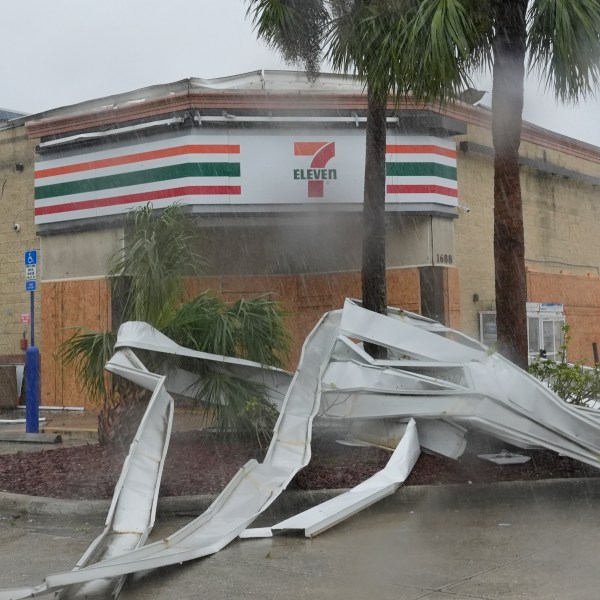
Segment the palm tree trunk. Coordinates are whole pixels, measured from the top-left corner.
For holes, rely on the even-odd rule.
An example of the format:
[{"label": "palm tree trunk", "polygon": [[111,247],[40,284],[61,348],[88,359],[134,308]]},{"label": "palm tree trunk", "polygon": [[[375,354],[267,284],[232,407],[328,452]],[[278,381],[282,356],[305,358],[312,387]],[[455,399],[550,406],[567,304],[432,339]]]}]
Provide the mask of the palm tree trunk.
[{"label": "palm tree trunk", "polygon": [[[385,314],[387,306],[385,242],[385,188],[386,166],[385,160],[386,138],[386,118],[387,98],[380,99],[374,94],[368,91],[368,112],[366,128],[366,151],[363,212],[362,276],[362,300],[364,308],[378,313]],[[364,349],[375,358],[385,357],[385,349],[373,344],[367,343]]]},{"label": "palm tree trunk", "polygon": [[493,44],[494,63],[492,103],[493,107],[492,130],[495,153],[494,164],[494,250],[498,348],[501,353],[522,368],[526,369],[528,357],[526,305],[527,295],[524,249],[524,233],[518,150],[521,136],[524,86],[524,71],[526,47],[526,18],[527,0],[494,0],[495,37]]}]

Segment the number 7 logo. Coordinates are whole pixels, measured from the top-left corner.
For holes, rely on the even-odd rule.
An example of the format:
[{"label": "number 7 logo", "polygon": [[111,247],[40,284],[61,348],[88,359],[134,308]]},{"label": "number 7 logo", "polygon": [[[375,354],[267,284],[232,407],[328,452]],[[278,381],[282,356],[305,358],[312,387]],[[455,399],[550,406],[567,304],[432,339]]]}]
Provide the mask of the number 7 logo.
[{"label": "number 7 logo", "polygon": [[[294,156],[313,156],[310,167],[308,186],[308,198],[322,198],[324,195],[324,182],[322,178],[322,170],[327,164],[329,160],[335,156],[335,142],[294,142]],[[309,177],[314,174],[316,177]]]}]

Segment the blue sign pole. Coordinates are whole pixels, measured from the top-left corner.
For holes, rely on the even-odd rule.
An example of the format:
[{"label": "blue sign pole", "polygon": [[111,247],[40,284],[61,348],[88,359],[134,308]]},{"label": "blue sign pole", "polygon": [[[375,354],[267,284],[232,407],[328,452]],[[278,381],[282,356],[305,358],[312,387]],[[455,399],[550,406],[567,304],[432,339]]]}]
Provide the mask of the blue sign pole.
[{"label": "blue sign pole", "polygon": [[39,349],[34,346],[30,346],[26,352],[25,374],[26,396],[26,433],[39,433],[39,411],[40,389],[40,356]]},{"label": "blue sign pole", "polygon": [[[26,284],[26,290],[30,291],[30,316],[31,346],[26,350],[25,373],[26,413],[26,433],[39,433],[39,427],[40,381],[40,355],[39,350],[35,345],[35,317],[34,306],[37,272],[37,251],[33,250],[25,252]],[[32,268],[31,280],[27,267]]]},{"label": "blue sign pole", "polygon": [[31,342],[31,346],[35,346],[35,323],[34,300],[34,296],[35,292],[31,291],[30,294],[30,326]]}]

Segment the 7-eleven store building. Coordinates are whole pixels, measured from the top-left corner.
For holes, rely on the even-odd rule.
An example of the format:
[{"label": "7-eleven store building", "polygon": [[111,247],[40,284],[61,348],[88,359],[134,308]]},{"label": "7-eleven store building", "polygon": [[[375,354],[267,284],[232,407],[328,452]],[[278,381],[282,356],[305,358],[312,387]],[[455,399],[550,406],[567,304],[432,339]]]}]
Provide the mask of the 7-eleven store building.
[{"label": "7-eleven store building", "polygon": [[[281,301],[290,313],[289,325],[294,341],[290,367],[294,366],[303,339],[324,312],[339,307],[346,296],[360,296],[361,228],[365,150],[366,99],[359,85],[339,76],[324,75],[309,85],[301,72],[261,72],[211,81],[190,79],[52,111],[27,123],[28,136],[37,140],[35,166],[35,227],[40,240],[42,385],[42,404],[78,405],[85,402],[70,373],[53,359],[58,344],[71,333],[69,327],[110,328],[118,324],[119,309],[104,275],[108,256],[124,241],[126,211],[149,202],[157,209],[178,201],[199,220],[198,244],[207,264],[203,277],[189,281],[190,294],[208,288],[228,300],[268,293]],[[430,316],[478,337],[483,334],[483,316],[493,315],[492,194],[493,189],[489,111],[463,104],[442,113],[437,107],[390,106],[388,116],[386,180],[388,303]],[[542,182],[547,188],[554,166],[583,177],[576,183],[588,203],[592,201],[600,151],[526,125],[523,148],[531,164],[524,176],[524,200],[532,223],[544,210]],[[535,241],[535,226],[527,239],[534,239],[529,253],[531,272],[530,301],[553,304],[558,321],[569,311],[567,299],[550,293],[559,274],[556,268],[544,269],[544,240]],[[598,283],[597,256],[588,273],[573,273]],[[591,354],[590,339],[581,341],[581,355]],[[588,320],[587,333],[593,332],[599,311]],[[545,181],[534,183],[541,172]]]}]

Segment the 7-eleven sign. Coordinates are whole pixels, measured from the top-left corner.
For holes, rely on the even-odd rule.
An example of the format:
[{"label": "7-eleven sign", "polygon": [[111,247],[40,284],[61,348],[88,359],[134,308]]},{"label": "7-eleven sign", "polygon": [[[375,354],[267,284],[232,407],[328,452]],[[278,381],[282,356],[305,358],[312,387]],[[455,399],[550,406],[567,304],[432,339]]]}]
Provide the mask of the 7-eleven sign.
[{"label": "7-eleven sign", "polygon": [[335,142],[294,142],[294,156],[313,156],[309,169],[294,169],[294,180],[308,180],[308,198],[322,198],[324,195],[324,181],[337,179],[337,173],[336,169],[329,169],[325,168],[329,160],[335,156]]}]

